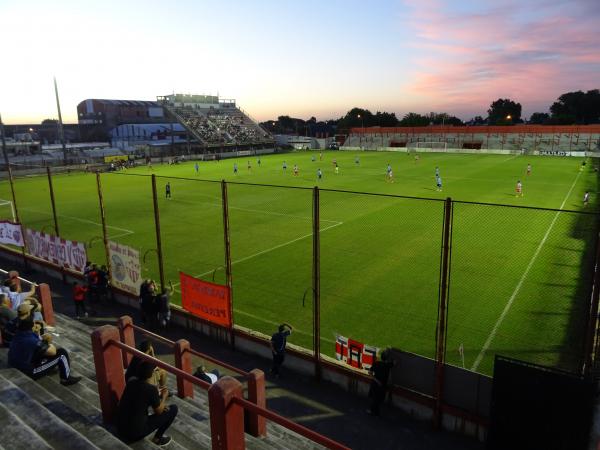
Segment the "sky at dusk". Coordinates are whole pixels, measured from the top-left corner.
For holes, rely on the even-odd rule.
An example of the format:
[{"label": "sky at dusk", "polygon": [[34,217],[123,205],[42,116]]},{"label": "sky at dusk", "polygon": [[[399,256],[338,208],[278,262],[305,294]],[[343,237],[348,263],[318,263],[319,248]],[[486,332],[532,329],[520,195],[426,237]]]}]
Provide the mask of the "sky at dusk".
[{"label": "sky at dusk", "polygon": [[497,98],[510,98],[521,103],[526,117],[537,111],[545,112],[562,92],[600,88],[600,0],[398,0],[394,1],[314,0],[128,1],[0,0],[0,37],[3,48],[0,73],[0,113],[5,123],[34,123],[57,117],[52,78],[57,76],[64,122],[76,122],[76,105],[86,98],[154,100],[156,96],[174,93],[218,94],[224,98],[236,98],[238,105],[259,121],[289,115],[306,119],[313,115],[322,120],[339,117],[354,106],[396,113],[400,117],[409,112],[447,112],[466,120],[476,115],[486,116],[490,103]]}]

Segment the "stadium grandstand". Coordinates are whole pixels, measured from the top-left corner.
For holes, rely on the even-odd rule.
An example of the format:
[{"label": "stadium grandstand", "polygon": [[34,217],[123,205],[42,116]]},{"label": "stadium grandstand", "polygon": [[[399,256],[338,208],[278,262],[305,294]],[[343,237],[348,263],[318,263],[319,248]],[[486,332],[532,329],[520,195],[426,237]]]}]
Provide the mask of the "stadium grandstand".
[{"label": "stadium grandstand", "polygon": [[274,142],[273,137],[254,120],[236,105],[235,100],[221,99],[217,96],[205,95],[194,95],[175,94],[157,97],[158,103],[163,106],[166,112],[189,131],[203,146],[209,147],[272,146]]},{"label": "stadium grandstand", "polygon": [[585,152],[593,154],[600,154],[600,125],[574,126],[551,126],[517,125],[515,126],[482,126],[448,127],[431,126],[427,127],[384,127],[352,128],[344,144],[343,149],[383,149],[397,150],[404,147],[410,150],[432,149],[436,151],[453,150],[483,150],[520,151],[527,154],[559,154],[565,152]]}]

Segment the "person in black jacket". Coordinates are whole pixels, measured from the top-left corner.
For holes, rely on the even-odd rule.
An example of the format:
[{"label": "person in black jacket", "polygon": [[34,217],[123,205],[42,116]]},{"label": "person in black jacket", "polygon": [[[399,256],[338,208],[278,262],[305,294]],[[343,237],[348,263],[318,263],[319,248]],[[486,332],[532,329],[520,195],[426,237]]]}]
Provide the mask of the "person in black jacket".
[{"label": "person in black jacket", "polygon": [[369,373],[373,376],[370,387],[369,394],[371,401],[370,407],[367,411],[368,414],[376,416],[380,416],[380,407],[385,398],[390,373],[395,364],[391,357],[389,348],[381,352],[381,360],[375,361],[369,370]]},{"label": "person in black jacket", "polygon": [[[118,405],[117,422],[118,435],[128,444],[142,439],[154,431],[153,443],[160,446],[167,445],[172,439],[164,434],[174,420],[178,412],[177,405],[166,405],[168,390],[164,389],[159,392],[153,384],[156,365],[145,361],[138,366],[137,376],[131,379],[127,384]],[[148,407],[152,407],[154,414],[148,415]]]}]

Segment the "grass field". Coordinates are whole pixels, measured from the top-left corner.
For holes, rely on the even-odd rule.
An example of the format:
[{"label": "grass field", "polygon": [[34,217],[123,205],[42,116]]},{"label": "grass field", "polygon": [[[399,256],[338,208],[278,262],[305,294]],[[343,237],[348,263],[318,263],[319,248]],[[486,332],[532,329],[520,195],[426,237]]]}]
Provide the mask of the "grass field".
[{"label": "grass field", "polygon": [[[201,180],[267,184],[308,188],[318,184],[321,188],[321,352],[333,355],[336,332],[375,346],[391,346],[430,357],[434,356],[444,197],[462,201],[454,204],[447,361],[461,366],[458,346],[464,345],[465,368],[491,374],[494,353],[572,370],[580,361],[593,264],[598,219],[596,215],[509,207],[528,206],[581,211],[583,192],[589,189],[593,198],[586,211],[596,211],[597,175],[589,165],[581,172],[581,161],[573,158],[492,155],[422,154],[417,162],[412,155],[368,152],[325,152],[320,162],[318,152],[302,152],[261,157],[261,167],[252,156],[252,171],[246,169],[248,158],[201,163],[198,176],[192,163],[156,167],[166,278],[177,284],[179,270],[207,280],[225,281],[220,183]],[[232,183],[228,185],[233,269],[234,323],[270,335],[283,320],[296,326],[291,342],[311,349],[312,307],[310,290],[303,307],[303,294],[311,287],[312,241],[312,190]],[[156,247],[154,229],[150,176],[149,169],[143,166],[123,174],[102,174],[109,238],[141,249],[146,256],[144,276],[158,278],[156,254],[148,250]],[[87,254],[95,261],[104,261],[95,177],[89,173],[53,176],[61,237],[93,243]],[[25,226],[52,233],[52,217],[46,177],[17,178],[15,185],[20,216]],[[331,191],[327,189],[430,198],[418,199]],[[434,167],[439,166],[444,192],[435,191]],[[393,165],[395,183],[384,181],[386,164]],[[7,182],[0,183],[0,199],[11,199]],[[524,198],[515,198],[515,183],[523,181]],[[164,184],[171,182],[173,199],[164,199]],[[508,206],[475,205],[468,202],[500,203]],[[332,159],[339,161],[340,173],[334,174]],[[300,176],[293,177],[293,164],[300,166]],[[532,176],[525,176],[527,163],[532,163]],[[316,181],[317,168],[323,169],[323,180]],[[0,215],[9,218],[9,209],[3,206]],[[232,174],[234,161],[240,167],[237,175]]]}]

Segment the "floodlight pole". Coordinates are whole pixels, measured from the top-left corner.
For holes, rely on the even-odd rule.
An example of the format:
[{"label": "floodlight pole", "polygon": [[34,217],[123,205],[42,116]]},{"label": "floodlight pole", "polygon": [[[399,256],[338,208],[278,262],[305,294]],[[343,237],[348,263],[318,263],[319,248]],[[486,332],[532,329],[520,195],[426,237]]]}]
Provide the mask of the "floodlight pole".
[{"label": "floodlight pole", "polygon": [[224,179],[221,182],[222,203],[223,219],[224,243],[225,262],[226,284],[229,289],[230,297],[230,317],[231,321],[230,334],[230,343],[233,349],[235,349],[235,340],[233,314],[233,301],[232,278],[231,246],[230,239],[229,221],[227,184]]},{"label": "floodlight pole", "polygon": [[103,240],[105,251],[106,264],[109,280],[111,279],[111,264],[109,254],[109,248],[107,230],[105,212],[100,172],[96,171],[97,190],[98,194],[100,212],[102,227],[103,236]]},{"label": "floodlight pole", "polygon": [[163,262],[162,246],[161,241],[160,218],[157,196],[156,179],[156,175],[152,173],[151,179],[152,185],[153,199],[154,215],[156,235],[157,250],[159,270],[159,274],[161,286],[161,295],[166,290]]},{"label": "floodlight pole", "polygon": [[320,354],[320,207],[319,189],[316,185],[313,189],[313,278],[313,345],[315,372],[315,378],[320,381],[322,372]]},{"label": "floodlight pole", "polygon": [[438,315],[436,334],[436,360],[434,426],[439,429],[441,422],[443,400],[444,367],[446,347],[447,327],[448,314],[447,314],[449,286],[450,264],[451,244],[452,234],[451,230],[452,224],[453,203],[449,196],[444,203],[444,216],[442,236],[442,247],[440,267],[440,281],[439,292]]},{"label": "floodlight pole", "polygon": [[[61,142],[62,146],[63,154],[63,161],[66,166],[67,164],[67,153],[65,141],[64,136],[64,132],[62,118],[60,105],[58,92],[56,79],[54,76],[54,84],[55,94],[57,106],[59,121],[59,138]],[[41,143],[40,146],[41,148]]]},{"label": "floodlight pole", "polygon": [[[54,227],[56,238],[59,238],[60,236],[58,221],[57,216],[55,199],[53,187],[52,180],[51,170],[49,166],[46,166],[49,188],[50,197],[53,215]],[[63,265],[60,266],[61,271],[63,283],[66,283],[66,278],[65,269]]]},{"label": "floodlight pole", "polygon": [[[14,186],[14,182],[11,169],[6,146],[4,125],[0,116],[0,136],[5,163],[6,165],[9,182],[11,189],[13,204],[14,219],[21,227],[21,232],[24,238],[23,228],[21,224],[18,211]],[[28,269],[28,263],[26,255],[26,250],[25,245],[21,248],[23,263],[26,270]],[[25,244],[25,238],[24,241]]]}]

